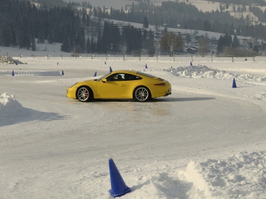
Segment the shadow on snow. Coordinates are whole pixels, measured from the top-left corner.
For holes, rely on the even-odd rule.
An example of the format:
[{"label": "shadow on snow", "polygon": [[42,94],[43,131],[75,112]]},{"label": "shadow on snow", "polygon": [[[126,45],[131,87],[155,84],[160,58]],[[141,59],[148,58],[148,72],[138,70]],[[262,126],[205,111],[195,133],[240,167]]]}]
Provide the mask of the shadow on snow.
[{"label": "shadow on snow", "polygon": [[58,115],[60,114],[54,113],[45,112],[37,111],[32,109],[26,108],[24,108],[22,112],[16,115],[13,115],[8,117],[0,118],[0,127],[2,126],[15,125],[13,124],[24,123],[34,121],[45,121],[60,120],[64,118],[65,117]]}]

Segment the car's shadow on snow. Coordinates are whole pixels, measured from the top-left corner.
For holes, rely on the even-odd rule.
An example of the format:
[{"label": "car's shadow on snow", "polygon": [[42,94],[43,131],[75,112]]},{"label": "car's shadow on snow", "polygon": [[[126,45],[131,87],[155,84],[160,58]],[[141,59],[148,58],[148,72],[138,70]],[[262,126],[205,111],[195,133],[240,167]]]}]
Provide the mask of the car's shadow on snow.
[{"label": "car's shadow on snow", "polygon": [[[148,100],[144,102],[140,102],[132,99],[93,99],[92,101],[86,102],[85,103],[89,103],[112,102],[124,102],[141,103],[158,102],[177,102],[194,101],[198,101],[213,100],[217,98],[211,97],[164,97],[166,98],[162,97],[160,98],[156,98]],[[79,103],[83,103],[85,102],[79,102],[78,100],[73,100],[72,102]]]},{"label": "car's shadow on snow", "polygon": [[192,101],[200,101],[213,100],[217,98],[212,97],[180,97],[176,98],[172,97],[168,97],[166,98],[159,98],[153,99],[150,101],[159,102],[177,102]]},{"label": "car's shadow on snow", "polygon": [[44,112],[38,111],[31,109],[27,108],[23,108],[23,109],[20,113],[12,114],[8,117],[4,117],[0,118],[0,127],[5,126],[12,125],[20,123],[23,123],[35,121],[45,121],[60,120],[64,118],[64,117],[56,113],[50,112]]},{"label": "car's shadow on snow", "polygon": [[[127,102],[140,103],[157,102],[173,102],[192,101],[198,101],[213,100],[217,98],[211,97],[179,97],[178,98],[172,97],[163,97],[161,98],[157,98],[145,101],[146,102],[139,102],[135,100],[130,99],[132,100],[116,99],[94,99],[92,102],[96,103],[97,102]],[[87,102],[90,103],[92,103],[91,102]],[[79,101],[74,101],[77,102]]]}]

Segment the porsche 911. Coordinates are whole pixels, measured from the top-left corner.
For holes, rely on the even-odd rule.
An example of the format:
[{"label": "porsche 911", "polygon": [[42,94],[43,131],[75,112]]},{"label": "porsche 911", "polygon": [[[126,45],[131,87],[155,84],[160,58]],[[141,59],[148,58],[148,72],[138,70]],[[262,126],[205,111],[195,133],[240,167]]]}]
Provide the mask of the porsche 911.
[{"label": "porsche 911", "polygon": [[120,70],[118,71],[113,71],[97,79],[87,80],[82,82],[78,82],[68,88],[66,96],[69,98],[77,99],[82,102],[92,101],[94,99],[123,99],[128,100],[132,99],[135,101],[144,102],[154,98],[156,98],[171,95],[171,84],[167,81],[159,77],[154,76],[143,72],[130,70]]}]

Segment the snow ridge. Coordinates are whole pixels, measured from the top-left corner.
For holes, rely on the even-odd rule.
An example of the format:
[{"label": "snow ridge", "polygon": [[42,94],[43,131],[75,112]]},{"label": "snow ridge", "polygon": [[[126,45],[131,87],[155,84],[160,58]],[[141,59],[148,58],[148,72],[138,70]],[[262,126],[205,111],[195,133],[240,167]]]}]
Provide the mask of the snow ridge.
[{"label": "snow ridge", "polygon": [[20,117],[26,113],[26,109],[17,101],[14,95],[10,95],[6,93],[3,93],[0,97],[0,121],[6,119],[11,118]]},{"label": "snow ridge", "polygon": [[251,83],[261,83],[266,84],[266,76],[259,76],[248,74],[235,74],[227,72],[222,70],[214,69],[208,67],[204,65],[199,65],[197,66],[191,65],[189,66],[179,67],[175,68],[171,67],[170,69],[166,69],[164,70],[173,74],[173,75],[178,77],[193,78],[206,78],[225,79],[233,79],[233,78]]},{"label": "snow ridge", "polygon": [[192,161],[188,164],[184,175],[188,181],[192,182],[194,186],[190,194],[197,195],[196,192],[199,192],[208,198],[224,198],[224,196],[228,196],[230,198],[265,198],[266,196],[265,190],[266,184],[266,176],[265,172],[266,160],[266,155],[265,151],[259,151],[250,153],[246,152],[242,152],[223,160],[209,159],[205,161],[200,162],[196,162]]}]

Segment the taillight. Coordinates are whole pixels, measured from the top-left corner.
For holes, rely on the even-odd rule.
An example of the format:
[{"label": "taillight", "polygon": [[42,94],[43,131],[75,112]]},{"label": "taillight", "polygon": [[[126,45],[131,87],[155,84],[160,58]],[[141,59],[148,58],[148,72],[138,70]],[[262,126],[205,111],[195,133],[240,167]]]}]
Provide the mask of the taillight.
[{"label": "taillight", "polygon": [[165,83],[156,83],[158,84],[154,84],[154,86],[165,86]]}]

